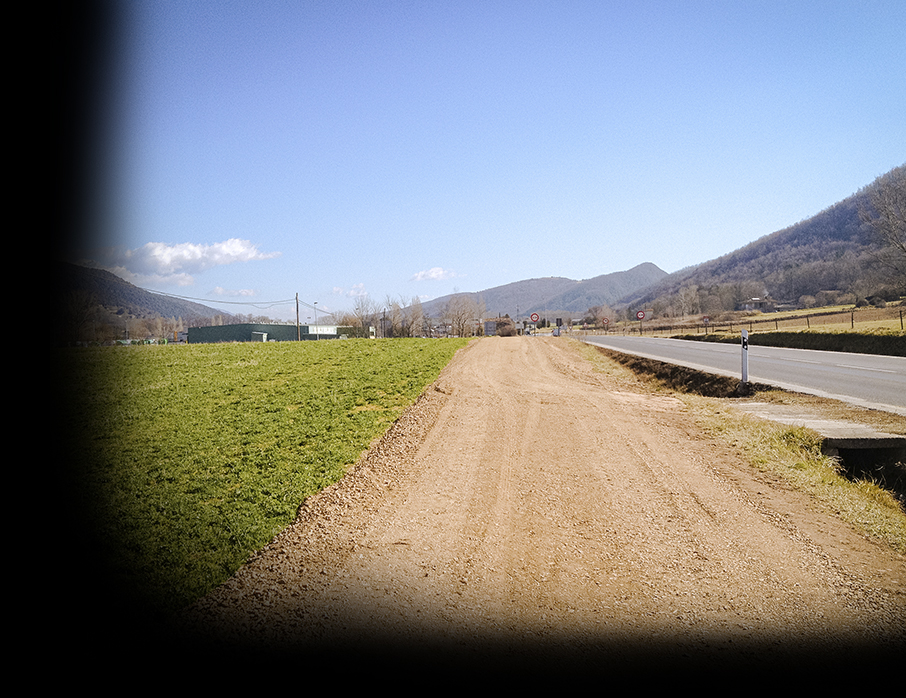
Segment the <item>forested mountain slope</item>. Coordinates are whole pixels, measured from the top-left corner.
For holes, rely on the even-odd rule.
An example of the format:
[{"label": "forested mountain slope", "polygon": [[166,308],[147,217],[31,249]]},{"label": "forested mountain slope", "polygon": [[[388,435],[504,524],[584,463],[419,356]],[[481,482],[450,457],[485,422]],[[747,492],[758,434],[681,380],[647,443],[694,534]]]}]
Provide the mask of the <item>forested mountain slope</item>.
[{"label": "forested mountain slope", "polygon": [[58,283],[64,295],[80,295],[111,312],[118,313],[124,312],[136,317],[157,317],[210,318],[220,315],[228,315],[221,311],[201,304],[153,293],[138,287],[107,271],[59,262]]},{"label": "forested mountain slope", "polygon": [[[902,281],[878,260],[882,248],[871,224],[865,222],[860,214],[872,209],[871,197],[878,180],[873,184],[808,219],[763,237],[729,254],[670,275],[640,293],[628,294],[619,300],[618,305],[633,307],[674,304],[683,289],[696,288],[702,312],[727,310],[750,297],[770,297],[778,301],[797,302],[802,298],[830,292],[861,298],[876,293],[895,292]],[[707,298],[711,298],[711,305],[720,307],[705,308]],[[901,175],[906,165],[891,171]]]}]

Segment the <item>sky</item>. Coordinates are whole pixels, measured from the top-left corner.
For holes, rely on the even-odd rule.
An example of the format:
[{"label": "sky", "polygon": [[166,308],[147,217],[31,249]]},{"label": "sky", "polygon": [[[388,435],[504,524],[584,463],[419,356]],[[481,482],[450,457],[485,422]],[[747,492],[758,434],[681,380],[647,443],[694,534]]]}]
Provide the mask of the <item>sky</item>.
[{"label": "sky", "polygon": [[78,261],[107,269],[143,288],[190,298],[229,312],[295,319],[294,297],[326,311],[348,311],[363,294],[380,306],[390,298],[407,302],[552,275],[582,280],[652,262],[668,272],[711,260],[822,211],[906,160],[906,3],[901,0],[551,1],[327,1],[132,0],[120,3],[121,29],[111,70],[114,88],[106,105],[108,154],[101,172],[101,214],[92,233],[79,242]]}]

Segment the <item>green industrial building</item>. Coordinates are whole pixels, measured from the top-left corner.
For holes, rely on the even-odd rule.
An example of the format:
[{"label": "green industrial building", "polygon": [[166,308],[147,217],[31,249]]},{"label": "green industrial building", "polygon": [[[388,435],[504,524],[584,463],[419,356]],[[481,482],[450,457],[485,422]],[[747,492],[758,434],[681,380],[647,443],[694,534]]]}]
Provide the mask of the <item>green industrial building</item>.
[{"label": "green industrial building", "polygon": [[279,324],[244,323],[238,324],[202,327],[189,327],[186,341],[191,344],[196,343],[245,342],[254,341],[289,341],[344,338],[355,336],[354,328],[323,325],[301,325]]}]

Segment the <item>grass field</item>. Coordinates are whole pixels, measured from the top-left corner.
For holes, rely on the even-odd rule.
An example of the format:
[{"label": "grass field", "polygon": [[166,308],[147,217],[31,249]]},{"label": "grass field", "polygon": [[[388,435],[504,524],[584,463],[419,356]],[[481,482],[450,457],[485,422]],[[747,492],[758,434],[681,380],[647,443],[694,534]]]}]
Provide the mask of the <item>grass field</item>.
[{"label": "grass field", "polygon": [[644,334],[666,336],[685,334],[724,332],[737,333],[744,328],[752,332],[793,331],[806,331],[841,333],[845,332],[862,333],[882,332],[887,333],[903,332],[906,325],[906,312],[903,305],[892,304],[884,308],[867,307],[857,308],[851,305],[826,306],[813,308],[764,313],[758,312],[739,312],[727,314],[733,319],[722,317],[719,321],[712,319],[706,327],[701,316],[689,317],[682,321],[677,318],[660,318],[646,322],[642,325],[636,321],[622,321],[610,325],[607,331],[600,329],[585,330],[571,329],[576,335],[616,333],[621,334],[638,334],[641,330]]},{"label": "grass field", "polygon": [[[737,331],[742,328],[755,332],[786,331],[799,331],[806,330],[838,333],[847,332],[863,333],[874,332],[902,332],[904,327],[903,307],[894,305],[884,308],[866,307],[857,309],[851,306],[833,306],[768,313],[740,314],[736,320],[713,323],[708,331]],[[662,330],[655,326],[651,328],[653,332],[673,332],[669,328]],[[696,331],[705,331],[700,325]]]},{"label": "grass field", "polygon": [[303,499],[338,480],[363,452],[436,377],[466,340],[421,340],[415,339],[117,347],[63,350],[60,360],[69,389],[66,427],[72,438],[67,459],[78,490],[69,494],[86,505],[85,515],[119,584],[135,591],[148,606],[166,611],[184,607],[220,583],[292,520]]},{"label": "grass field", "polygon": [[[906,333],[904,329],[904,308],[898,304],[884,308],[866,307],[857,309],[852,306],[834,306],[769,313],[738,314],[735,320],[723,320],[705,327],[699,318],[682,325],[671,324],[676,320],[657,320],[647,323],[643,328],[637,323],[620,323],[609,331],[619,334],[637,334],[642,330],[647,336],[664,336],[682,339],[740,343],[740,330],[747,329],[750,334],[750,342],[755,345],[906,356]],[[579,331],[573,335],[604,334],[601,330]]]}]

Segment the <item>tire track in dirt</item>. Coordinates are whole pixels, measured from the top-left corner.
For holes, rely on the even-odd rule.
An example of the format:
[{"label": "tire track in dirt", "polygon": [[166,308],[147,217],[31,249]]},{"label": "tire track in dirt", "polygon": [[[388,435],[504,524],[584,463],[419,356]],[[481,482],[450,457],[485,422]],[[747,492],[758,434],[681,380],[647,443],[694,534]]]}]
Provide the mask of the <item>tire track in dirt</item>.
[{"label": "tire track in dirt", "polygon": [[[906,560],[859,538],[834,518],[808,510],[806,498],[760,480],[726,447],[703,439],[678,399],[638,390],[596,372],[564,341],[536,338],[486,338],[459,352],[438,381],[386,437],[343,481],[307,504],[299,519],[230,580],[187,612],[182,629],[193,637],[252,646],[393,648],[462,655],[473,660],[493,656],[622,661],[652,653],[681,657],[787,658],[811,651],[824,657],[903,650],[906,639]],[[820,529],[845,544],[840,550],[824,549],[812,534]],[[864,560],[885,571],[883,586],[865,575]],[[800,516],[795,525],[776,503]]]}]

